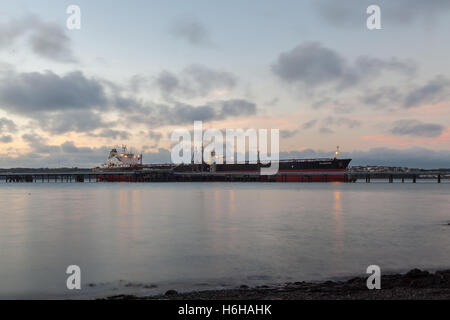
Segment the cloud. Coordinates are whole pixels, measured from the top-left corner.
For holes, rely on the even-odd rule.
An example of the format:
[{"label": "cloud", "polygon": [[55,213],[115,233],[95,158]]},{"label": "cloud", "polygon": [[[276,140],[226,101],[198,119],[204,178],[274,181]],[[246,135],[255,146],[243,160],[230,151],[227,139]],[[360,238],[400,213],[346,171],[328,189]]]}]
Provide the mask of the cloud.
[{"label": "cloud", "polygon": [[324,134],[330,134],[334,133],[334,131],[326,127],[322,127],[319,129],[319,133]]},{"label": "cloud", "polygon": [[322,47],[319,43],[313,42],[307,42],[296,47],[290,51],[280,54],[277,61],[272,67],[273,72],[283,80],[290,83],[297,82],[301,82],[307,85],[315,85],[325,83],[346,77],[346,62],[341,56],[334,51],[330,49]]},{"label": "cloud", "polygon": [[106,107],[107,101],[103,87],[99,81],[85,77],[83,73],[79,71],[70,72],[62,76],[56,74],[51,71],[47,71],[42,73],[37,72],[25,73],[8,73],[4,75],[0,85],[0,101],[4,110],[15,113],[28,115],[33,112],[86,109],[96,107]]},{"label": "cloud", "polygon": [[372,80],[384,71],[397,72],[401,74],[411,75],[415,72],[416,66],[411,62],[402,62],[395,58],[386,60],[365,56],[361,56],[356,59],[353,64],[349,64],[345,58],[337,52],[329,48],[323,47],[319,42],[306,42],[297,46],[290,51],[286,52],[280,54],[275,64],[272,65],[272,70],[283,82],[291,84],[300,84],[308,88],[323,85],[332,85],[338,88],[343,88],[352,85],[357,85],[363,81]]},{"label": "cloud", "polygon": [[322,122],[322,126],[320,130],[320,133],[331,133],[335,132],[331,130],[331,127],[347,127],[348,129],[352,129],[361,126],[361,121],[352,119],[351,118],[341,117],[335,117],[329,116],[320,121]]},{"label": "cloud", "polygon": [[31,15],[20,19],[12,19],[7,22],[0,25],[0,49],[8,48],[15,44],[20,38],[25,38],[32,51],[39,56],[53,61],[62,62],[76,62],[71,46],[70,38],[66,34],[65,29],[60,25],[55,23],[45,22],[36,16]]},{"label": "cloud", "polygon": [[348,118],[344,117],[337,117],[339,118],[331,117],[327,117],[324,122],[329,125],[341,126],[345,126],[350,129],[357,127],[358,127],[361,125],[361,121]]},{"label": "cloud", "polygon": [[164,104],[153,104],[148,106],[133,113],[127,115],[128,121],[142,123],[155,127],[167,125],[178,125],[192,123],[195,121],[205,121],[222,120],[234,117],[243,117],[253,115],[257,113],[257,107],[255,103],[242,99],[232,99],[228,100],[214,100],[198,106],[177,102],[172,106]]},{"label": "cloud", "polygon": [[298,133],[298,130],[281,130],[280,133],[281,138],[285,138],[286,139],[290,138],[294,136]]},{"label": "cloud", "polygon": [[94,150],[93,149],[89,147],[77,147],[74,143],[73,141],[67,141],[60,145],[62,152],[67,153],[81,153],[85,154],[90,153]]},{"label": "cloud", "polygon": [[144,163],[170,163],[171,161],[171,154],[170,150],[163,148],[158,148],[157,152],[145,152],[143,155],[143,159]]},{"label": "cloud", "polygon": [[324,0],[314,0],[314,7],[322,18],[333,26],[345,27],[356,26],[365,26],[366,10],[369,5],[375,4],[380,6],[381,10],[383,28],[394,26],[407,26],[417,21],[422,22],[426,25],[433,24],[441,18],[447,16],[450,9],[450,2],[446,0],[430,0],[426,1],[420,0],[379,0],[375,1],[371,0],[348,0],[344,1]]},{"label": "cloud", "polygon": [[[10,69],[0,73],[0,109],[29,118],[42,129],[53,134],[63,134],[69,132],[84,132],[92,136],[118,138],[125,139],[130,136],[124,131],[110,128],[116,122],[107,122],[102,118],[106,110],[117,113],[120,117],[125,118],[131,122],[144,123],[156,126],[187,123],[196,120],[208,121],[252,115],[256,113],[256,105],[244,99],[212,100],[202,105],[192,105],[171,98],[170,104],[161,104],[142,100],[129,92],[130,88],[107,80],[87,77],[80,71],[75,71],[60,75],[51,71],[39,72],[25,72],[21,73]],[[218,71],[199,65],[190,65],[177,77],[176,88],[172,89],[168,83],[163,81],[167,75],[158,78],[161,88],[168,94],[175,96],[174,92],[182,96],[199,97],[207,98],[211,94],[217,91],[230,90],[235,86],[236,81],[234,76],[226,72]],[[94,133],[98,128],[104,130]]]},{"label": "cloud", "polygon": [[5,143],[10,143],[14,140],[13,139],[11,135],[2,135],[4,136],[0,136],[0,142]]},{"label": "cloud", "polygon": [[393,134],[398,135],[408,135],[424,137],[436,137],[440,136],[445,128],[442,125],[430,123],[426,123],[416,120],[399,120],[394,123],[394,127],[389,131]]},{"label": "cloud", "polygon": [[316,121],[318,120],[314,119],[312,120],[311,120],[302,124],[302,129],[306,130],[311,128],[318,122]]},{"label": "cloud", "polygon": [[233,99],[229,100],[218,101],[211,104],[216,105],[220,108],[220,112],[217,119],[225,119],[229,117],[233,117],[248,116],[256,114],[257,111],[256,104],[243,99]]},{"label": "cloud", "polygon": [[8,132],[10,133],[15,132],[17,131],[17,127],[15,123],[11,120],[4,117],[0,118],[0,133],[3,132]]},{"label": "cloud", "polygon": [[148,138],[149,138],[154,141],[155,141],[156,144],[158,144],[162,137],[163,136],[162,133],[150,130],[147,134]]},{"label": "cloud", "polygon": [[418,87],[414,89],[406,95],[403,106],[408,108],[418,106],[425,104],[434,104],[442,102],[447,100],[450,96],[450,80],[442,76],[437,76],[436,78],[431,80],[423,86]]},{"label": "cloud", "polygon": [[[180,91],[181,86],[178,77],[174,74],[168,71],[165,70],[160,73],[156,79],[156,83],[157,85],[163,93],[163,94],[167,96],[171,96],[174,92]],[[181,89],[182,92],[185,89]]]},{"label": "cloud", "polygon": [[235,87],[237,81],[235,76],[227,72],[214,70],[202,65],[195,64],[187,67],[178,75],[166,70],[162,71],[157,77],[155,82],[165,98],[170,101],[176,97],[189,98],[204,97],[216,91],[222,91],[227,92]]},{"label": "cloud", "polygon": [[62,62],[75,62],[76,60],[73,55],[70,44],[70,40],[62,27],[56,24],[40,23],[34,27],[34,31],[30,37],[30,43],[33,51],[38,55],[51,60]]},{"label": "cloud", "polygon": [[211,41],[209,32],[206,28],[198,19],[190,17],[183,17],[185,18],[180,18],[171,25],[170,30],[171,35],[184,41],[191,45],[196,46],[207,46],[211,45]]},{"label": "cloud", "polygon": [[404,99],[403,94],[399,92],[398,88],[389,86],[384,86],[374,89],[369,89],[365,91],[363,95],[361,95],[360,100],[363,103],[367,105],[384,106],[389,106],[401,104]]},{"label": "cloud", "polygon": [[37,134],[33,133],[29,133],[22,135],[22,140],[26,142],[32,150],[34,152],[38,154],[47,154],[56,152],[59,150],[59,146],[55,146],[47,144],[47,139]]},{"label": "cloud", "polygon": [[319,133],[324,134],[331,134],[335,131],[331,128],[333,127],[345,127],[349,129],[352,129],[361,126],[361,121],[352,119],[351,118],[341,117],[334,117],[330,116],[325,118],[321,121],[322,125],[319,130]]},{"label": "cloud", "polygon": [[210,106],[193,106],[179,103],[173,107],[166,110],[167,114],[167,120],[169,124],[180,124],[192,122],[197,120],[202,121],[208,121],[212,120],[216,117],[216,113],[214,109]]},{"label": "cloud", "polygon": [[[132,136],[129,132],[122,130],[117,130],[111,129],[107,128],[109,129],[104,129],[102,130],[98,133],[90,133],[89,135],[93,137],[97,137],[108,138],[116,140],[116,139],[127,140]],[[101,123],[101,121],[97,127],[102,126],[105,124]]]},{"label": "cloud", "polygon": [[43,130],[50,132],[52,134],[62,134],[73,131],[74,132],[89,132],[97,129],[106,127],[110,125],[102,120],[101,115],[90,110],[76,111],[69,110],[71,111],[59,112],[50,114],[46,114],[37,116],[38,122]]},{"label": "cloud", "polygon": [[31,152],[25,153],[16,158],[12,158],[7,156],[3,157],[0,156],[0,167],[29,167],[36,168],[43,167],[47,168],[64,167],[83,167],[87,168],[97,166],[104,162],[110,150],[110,146],[93,147],[82,147],[78,146],[72,141],[66,141],[60,145],[49,145],[46,138],[34,133],[23,134],[22,139],[31,147]]},{"label": "cloud", "polygon": [[360,102],[366,105],[381,107],[395,107],[412,108],[425,105],[436,104],[449,101],[450,97],[450,79],[446,78],[445,76],[439,75],[423,84],[410,87],[404,87],[400,86],[396,87],[392,86],[384,86],[374,89],[369,89],[358,98]]}]

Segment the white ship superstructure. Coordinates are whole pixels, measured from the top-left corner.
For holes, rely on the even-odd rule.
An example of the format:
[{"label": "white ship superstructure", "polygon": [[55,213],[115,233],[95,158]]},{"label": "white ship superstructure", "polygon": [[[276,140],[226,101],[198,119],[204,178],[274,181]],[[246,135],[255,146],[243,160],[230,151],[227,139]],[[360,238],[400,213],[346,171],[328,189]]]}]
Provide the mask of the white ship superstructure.
[{"label": "white ship superstructure", "polygon": [[127,146],[123,145],[120,154],[115,147],[110,151],[108,159],[105,162],[101,167],[103,168],[128,167],[134,167],[142,164],[142,154],[136,155],[134,153],[128,152],[126,147]]}]

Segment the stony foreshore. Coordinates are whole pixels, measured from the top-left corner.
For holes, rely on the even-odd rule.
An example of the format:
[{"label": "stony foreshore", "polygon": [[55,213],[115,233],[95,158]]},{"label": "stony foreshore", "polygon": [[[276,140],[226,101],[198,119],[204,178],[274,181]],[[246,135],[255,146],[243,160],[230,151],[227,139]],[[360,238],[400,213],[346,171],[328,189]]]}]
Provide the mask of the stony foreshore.
[{"label": "stony foreshore", "polygon": [[363,300],[372,299],[409,299],[450,299],[450,270],[431,272],[414,269],[404,274],[385,275],[381,277],[381,290],[368,290],[366,284],[366,278],[358,277],[345,281],[328,281],[319,283],[305,282],[292,282],[276,288],[263,286],[254,288],[250,288],[244,285],[237,289],[196,291],[185,293],[179,293],[174,290],[169,290],[164,295],[142,297],[131,295],[114,295],[106,299],[146,299],[151,300],[155,299],[188,300],[227,300],[231,299],[242,300],[318,300],[326,299],[330,300],[353,299]]}]

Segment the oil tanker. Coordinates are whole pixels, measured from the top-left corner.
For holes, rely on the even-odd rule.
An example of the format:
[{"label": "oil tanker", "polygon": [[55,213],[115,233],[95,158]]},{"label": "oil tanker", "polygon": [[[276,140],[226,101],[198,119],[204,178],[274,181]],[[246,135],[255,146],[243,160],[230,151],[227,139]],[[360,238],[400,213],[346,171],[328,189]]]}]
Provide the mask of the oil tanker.
[{"label": "oil tanker", "polygon": [[[338,159],[339,149],[335,152],[334,157],[328,158],[306,159],[287,159],[278,161],[278,170],[276,174],[269,176],[260,176],[261,168],[271,167],[271,163],[262,163],[258,160],[254,162],[230,163],[216,163],[214,153],[210,154],[212,158],[197,164],[193,162],[185,164],[142,164],[142,154],[137,155],[127,151],[126,146],[122,146],[120,153],[116,148],[111,149],[108,159],[100,166],[92,170],[109,173],[99,177],[99,180],[111,182],[120,181],[236,181],[228,178],[248,177],[237,181],[263,181],[286,182],[344,182],[346,171],[351,159]],[[117,175],[111,174],[117,171]],[[154,177],[147,180],[146,177]]]}]

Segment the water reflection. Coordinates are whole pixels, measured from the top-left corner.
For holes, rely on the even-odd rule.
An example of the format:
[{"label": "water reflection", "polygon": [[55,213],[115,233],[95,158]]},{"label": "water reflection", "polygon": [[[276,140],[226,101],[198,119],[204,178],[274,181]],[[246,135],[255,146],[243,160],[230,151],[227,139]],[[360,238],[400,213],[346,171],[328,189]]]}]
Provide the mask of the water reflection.
[{"label": "water reflection", "polygon": [[338,262],[341,262],[343,258],[342,254],[344,247],[342,219],[343,210],[342,208],[341,191],[333,191],[334,198],[333,205],[333,211],[334,233],[334,250],[335,256]]}]

